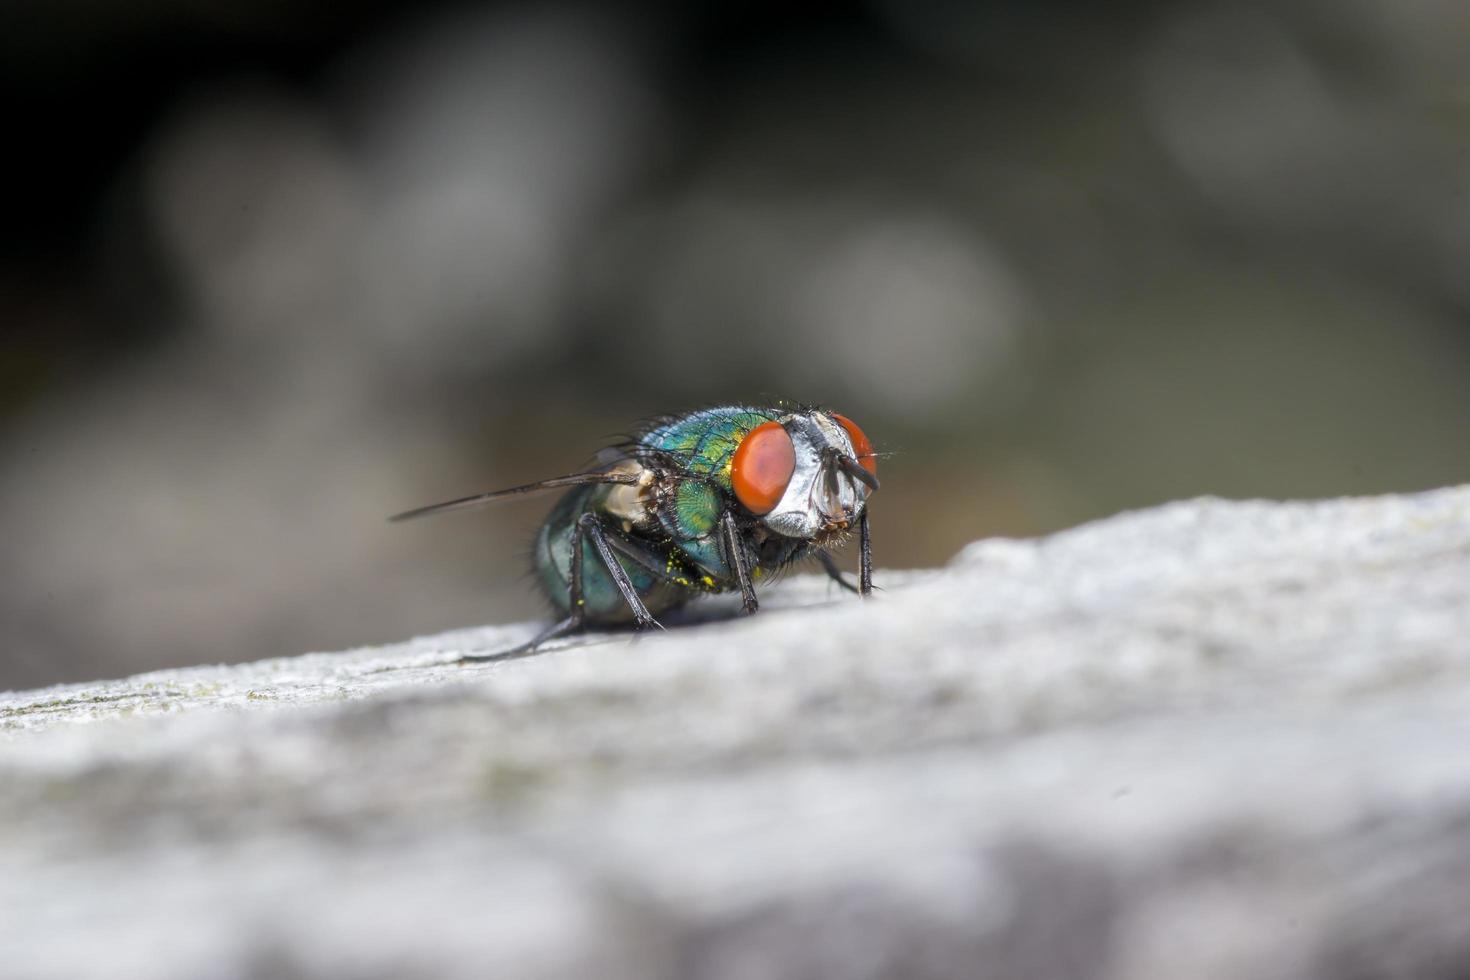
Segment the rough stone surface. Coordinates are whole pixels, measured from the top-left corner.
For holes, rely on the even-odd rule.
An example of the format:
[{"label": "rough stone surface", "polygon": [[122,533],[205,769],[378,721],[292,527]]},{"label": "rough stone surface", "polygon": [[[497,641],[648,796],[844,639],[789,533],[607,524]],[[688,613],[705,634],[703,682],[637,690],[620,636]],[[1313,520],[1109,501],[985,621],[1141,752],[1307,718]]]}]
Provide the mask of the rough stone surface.
[{"label": "rough stone surface", "polygon": [[500,649],[528,635],[533,624],[469,630],[377,648],[0,695],[0,977],[212,977],[823,978],[1464,978],[1470,960],[1470,487],[1410,496],[1300,503],[1189,501],[1111,519],[1038,541],[978,541],[942,570],[881,574],[882,595],[865,605],[808,576],[772,588],[758,617],[720,620],[729,603],[706,606],[700,620],[644,639],[602,634],[566,643],[537,658],[468,668],[449,665],[459,653]]}]

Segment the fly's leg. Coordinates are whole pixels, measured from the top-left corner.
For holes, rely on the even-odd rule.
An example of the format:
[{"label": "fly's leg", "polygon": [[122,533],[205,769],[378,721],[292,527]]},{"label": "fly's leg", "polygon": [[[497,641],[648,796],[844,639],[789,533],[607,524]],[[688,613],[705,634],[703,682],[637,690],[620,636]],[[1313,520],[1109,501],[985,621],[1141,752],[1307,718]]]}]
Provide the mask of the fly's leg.
[{"label": "fly's leg", "polygon": [[573,527],[570,558],[569,615],[562,620],[549,626],[530,640],[513,648],[493,654],[461,657],[460,663],[483,662],[517,659],[534,654],[541,645],[554,639],[582,629],[585,621],[585,606],[583,580],[583,527],[579,522]]},{"label": "fly's leg", "polygon": [[576,631],[582,627],[581,619],[573,615],[549,626],[530,640],[510,649],[491,654],[479,655],[464,655],[458,662],[462,664],[509,660],[517,659],[533,655],[542,644]]},{"label": "fly's leg", "polygon": [[662,577],[666,573],[667,557],[654,552],[647,547],[635,541],[615,533],[607,539],[608,546],[640,567],[658,577]]},{"label": "fly's leg", "polygon": [[[582,535],[589,537],[604,565],[633,614],[638,628],[656,627],[662,629],[661,624],[654,618],[638,595],[621,564],[617,559],[609,543],[600,518],[591,512],[582,515],[578,520],[573,541],[573,555],[580,559]],[[574,567],[574,616],[582,607],[580,561]]]},{"label": "fly's leg", "polygon": [[722,516],[720,521],[723,540],[728,565],[734,570],[741,593],[744,612],[750,614],[756,612],[759,604],[754,590],[744,548],[741,547],[732,512],[726,511]]},{"label": "fly's leg", "polygon": [[827,575],[844,589],[864,597],[870,597],[873,591],[871,544],[867,511],[861,515],[859,524],[860,540],[860,565],[859,584],[855,586],[849,582],[830,554],[824,551],[817,552],[816,556]]},{"label": "fly's leg", "polygon": [[529,641],[505,651],[486,655],[469,655],[461,658],[459,663],[472,663],[518,659],[534,654],[540,646],[554,639],[583,629],[585,624],[584,570],[583,539],[590,536],[599,555],[634,614],[639,627],[659,626],[637,595],[623,569],[614,556],[596,516],[590,513],[583,515],[573,527],[570,559],[569,616],[548,627]]},{"label": "fly's leg", "polygon": [[817,559],[829,577],[844,589],[858,595],[860,591],[858,586],[854,585],[846,579],[844,573],[837,565],[834,558],[827,551],[818,551],[816,555]]}]

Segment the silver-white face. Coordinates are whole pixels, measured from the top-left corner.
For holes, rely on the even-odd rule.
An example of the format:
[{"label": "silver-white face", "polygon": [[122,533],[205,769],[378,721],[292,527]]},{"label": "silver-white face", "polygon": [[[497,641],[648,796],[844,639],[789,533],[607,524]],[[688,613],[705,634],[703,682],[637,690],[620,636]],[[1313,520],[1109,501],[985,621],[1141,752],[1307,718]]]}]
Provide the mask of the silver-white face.
[{"label": "silver-white face", "polygon": [[793,414],[780,420],[791,438],[795,451],[795,468],[784,494],[773,510],[762,518],[764,524],[777,533],[787,537],[807,539],[852,525],[862,512],[869,489],[848,474],[824,464],[824,457],[833,451],[850,458],[857,454],[845,429],[822,413]]}]

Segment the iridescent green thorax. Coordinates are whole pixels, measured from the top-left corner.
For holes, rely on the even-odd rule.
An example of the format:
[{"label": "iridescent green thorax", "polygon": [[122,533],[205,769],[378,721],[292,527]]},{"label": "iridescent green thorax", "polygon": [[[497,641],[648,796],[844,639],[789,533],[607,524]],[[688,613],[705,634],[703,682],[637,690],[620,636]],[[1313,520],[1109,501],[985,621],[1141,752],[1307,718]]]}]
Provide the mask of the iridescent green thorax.
[{"label": "iridescent green thorax", "polygon": [[673,507],[674,527],[670,529],[676,539],[689,539],[698,538],[711,534],[716,528],[724,505],[718,492],[702,479],[684,479],[679,481],[674,496]]},{"label": "iridescent green thorax", "polygon": [[730,491],[729,465],[732,457],[746,435],[752,430],[765,422],[777,420],[788,413],[780,409],[744,406],[734,406],[701,410],[658,426],[638,439],[639,444],[681,456],[689,473],[710,478],[724,490]]}]

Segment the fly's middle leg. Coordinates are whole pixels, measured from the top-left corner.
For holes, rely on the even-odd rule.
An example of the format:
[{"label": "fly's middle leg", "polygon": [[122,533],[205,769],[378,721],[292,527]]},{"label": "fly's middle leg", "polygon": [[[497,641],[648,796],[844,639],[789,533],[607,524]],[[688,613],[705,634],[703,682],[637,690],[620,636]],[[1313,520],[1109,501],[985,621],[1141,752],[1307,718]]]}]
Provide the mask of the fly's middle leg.
[{"label": "fly's middle leg", "polygon": [[745,551],[741,544],[732,513],[727,510],[722,516],[720,522],[727,564],[735,573],[738,585],[741,592],[744,612],[748,614],[757,612],[759,604],[752,582]]}]

